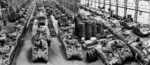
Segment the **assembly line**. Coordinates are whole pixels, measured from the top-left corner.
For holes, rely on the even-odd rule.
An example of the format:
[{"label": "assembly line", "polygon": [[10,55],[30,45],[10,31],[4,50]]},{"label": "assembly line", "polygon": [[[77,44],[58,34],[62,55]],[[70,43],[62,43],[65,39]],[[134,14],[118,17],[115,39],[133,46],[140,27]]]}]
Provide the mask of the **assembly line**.
[{"label": "assembly line", "polygon": [[[31,2],[27,4],[21,9],[20,8],[19,14],[17,18],[14,23],[10,23],[4,24],[5,27],[0,28],[2,30],[0,33],[0,65],[149,65],[150,63],[150,25],[148,24],[141,24],[137,22],[132,22],[133,20],[130,15],[126,18],[118,17],[114,15],[111,13],[103,12],[105,11],[97,9],[87,6],[89,5],[79,5],[77,11],[78,9],[77,13],[74,13],[73,15],[56,1],[50,0],[43,0],[45,1],[37,0],[32,0]],[[5,30],[3,29],[9,27],[12,29]],[[13,26],[8,26],[11,25]]]}]

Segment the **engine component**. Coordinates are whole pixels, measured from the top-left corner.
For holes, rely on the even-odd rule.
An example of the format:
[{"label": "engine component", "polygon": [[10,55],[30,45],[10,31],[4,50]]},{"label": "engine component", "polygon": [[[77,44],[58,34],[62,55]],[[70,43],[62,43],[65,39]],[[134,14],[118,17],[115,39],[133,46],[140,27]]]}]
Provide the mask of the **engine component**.
[{"label": "engine component", "polygon": [[86,57],[87,55],[87,61],[89,62],[93,62],[98,60],[98,58],[96,54],[96,52],[93,48],[93,50],[88,52],[87,53]]}]

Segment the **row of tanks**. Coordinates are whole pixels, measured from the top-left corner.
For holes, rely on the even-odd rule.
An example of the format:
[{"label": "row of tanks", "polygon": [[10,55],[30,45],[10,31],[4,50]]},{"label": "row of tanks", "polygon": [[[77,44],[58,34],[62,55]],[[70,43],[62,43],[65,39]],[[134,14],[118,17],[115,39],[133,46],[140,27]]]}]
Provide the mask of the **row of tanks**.
[{"label": "row of tanks", "polygon": [[[55,28],[54,29],[52,18],[51,20],[52,11],[53,7],[49,6],[45,6],[45,9],[50,11],[46,11],[48,12],[46,13],[50,15],[47,15],[48,19],[48,26],[50,34],[52,37],[56,37],[57,35]],[[51,14],[49,14],[50,12]],[[53,13],[54,13],[54,12],[53,11]]]},{"label": "row of tanks", "polygon": [[[27,22],[26,18],[28,18],[30,17],[30,14],[21,14],[27,16],[25,19],[24,17],[20,17],[19,20],[16,21],[14,26],[11,30],[10,29],[8,33],[4,34],[0,34],[0,44],[1,42],[0,47],[0,57],[1,55],[2,59],[0,59],[0,64],[5,65],[10,65],[11,64],[13,59],[14,59],[15,55],[17,55],[19,48],[23,42],[22,42],[21,38],[22,38],[25,27],[25,25]],[[30,10],[28,11],[21,10],[21,11],[31,13],[31,12],[33,8],[33,6],[29,7],[24,8]]]},{"label": "row of tanks", "polygon": [[[135,55],[134,55],[136,59],[137,61],[138,59],[138,62],[142,64],[149,65],[150,61],[149,55],[150,57],[149,51],[150,53],[150,48],[149,41],[145,40],[146,41],[143,41],[143,37],[145,39],[149,39],[148,34],[149,36],[148,31],[149,26],[148,28],[149,25],[148,24],[142,24],[138,25],[138,23],[128,22],[127,23],[123,21],[121,21],[118,23],[117,24],[117,25],[111,21],[107,23],[109,23],[110,24],[111,22],[111,26],[114,26],[112,28],[125,39],[129,46],[131,46],[131,48],[133,51]],[[144,31],[140,32],[140,29],[135,29],[137,28],[141,28],[142,31],[142,28],[146,28],[145,29],[147,28],[147,30],[145,30],[145,34],[144,35]],[[141,33],[142,33],[141,35],[137,35],[137,34]],[[133,34],[136,33],[135,35]],[[144,25],[144,27],[142,26]],[[133,29],[134,27],[134,31]],[[120,28],[121,27],[123,28]]]},{"label": "row of tanks", "polygon": [[83,50],[81,45],[79,41],[75,35],[74,36],[75,29],[74,31],[75,27],[74,24],[72,20],[68,18],[70,16],[64,16],[58,19],[59,31],[59,38],[62,43],[62,51],[64,51],[65,56],[67,60],[76,60],[74,59],[78,60],[82,60],[83,58]]},{"label": "row of tanks", "polygon": [[[47,28],[48,28],[45,21],[46,21],[46,12],[44,7],[40,6],[36,8],[38,9],[38,11],[36,17],[37,15],[38,25],[37,30],[35,35],[32,36],[32,45],[33,43],[32,52],[32,61],[35,63],[41,62],[46,63],[48,62],[48,50],[50,46],[51,41],[49,40],[47,36],[48,36],[47,33]],[[39,13],[41,14],[38,14]]]}]

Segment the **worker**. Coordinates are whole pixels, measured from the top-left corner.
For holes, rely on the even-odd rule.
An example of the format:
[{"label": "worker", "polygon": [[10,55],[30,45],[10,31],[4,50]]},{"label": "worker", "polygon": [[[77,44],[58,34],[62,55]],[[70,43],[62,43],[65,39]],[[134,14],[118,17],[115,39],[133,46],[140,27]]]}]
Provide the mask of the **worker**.
[{"label": "worker", "polygon": [[47,40],[48,44],[48,47],[52,46],[51,45],[51,40]]},{"label": "worker", "polygon": [[137,37],[136,42],[141,42],[141,40],[142,39],[138,38]]}]

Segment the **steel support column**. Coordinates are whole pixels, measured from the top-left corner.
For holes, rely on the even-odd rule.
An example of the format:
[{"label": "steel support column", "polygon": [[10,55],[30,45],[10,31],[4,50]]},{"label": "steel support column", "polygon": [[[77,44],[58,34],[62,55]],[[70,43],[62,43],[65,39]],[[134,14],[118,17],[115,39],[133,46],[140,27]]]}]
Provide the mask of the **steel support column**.
[{"label": "steel support column", "polygon": [[89,0],[88,1],[88,6],[90,6]]},{"label": "steel support column", "polygon": [[111,0],[109,0],[109,7],[111,11]]},{"label": "steel support column", "polygon": [[104,12],[105,10],[106,4],[106,0],[103,1],[104,7],[103,5],[104,8]]},{"label": "steel support column", "polygon": [[111,13],[111,8],[112,10],[111,5],[111,0],[109,0],[109,13]]},{"label": "steel support column", "polygon": [[137,16],[138,12],[138,8],[139,4],[138,5],[139,1],[140,0],[136,0],[135,3],[135,13],[134,18],[134,22],[137,22],[137,18],[138,14]]},{"label": "steel support column", "polygon": [[101,0],[99,0],[99,7],[101,7]]},{"label": "steel support column", "polygon": [[116,0],[116,15],[118,15],[118,0]]},{"label": "steel support column", "polygon": [[96,0],[94,1],[95,3],[95,8],[97,8],[96,5],[97,1],[96,3]]},{"label": "steel support column", "polygon": [[[149,13],[149,25],[150,23],[150,12]],[[148,10],[150,11],[150,9]]]},{"label": "steel support column", "polygon": [[127,15],[127,4],[128,0],[124,0],[124,17],[128,16]]}]

